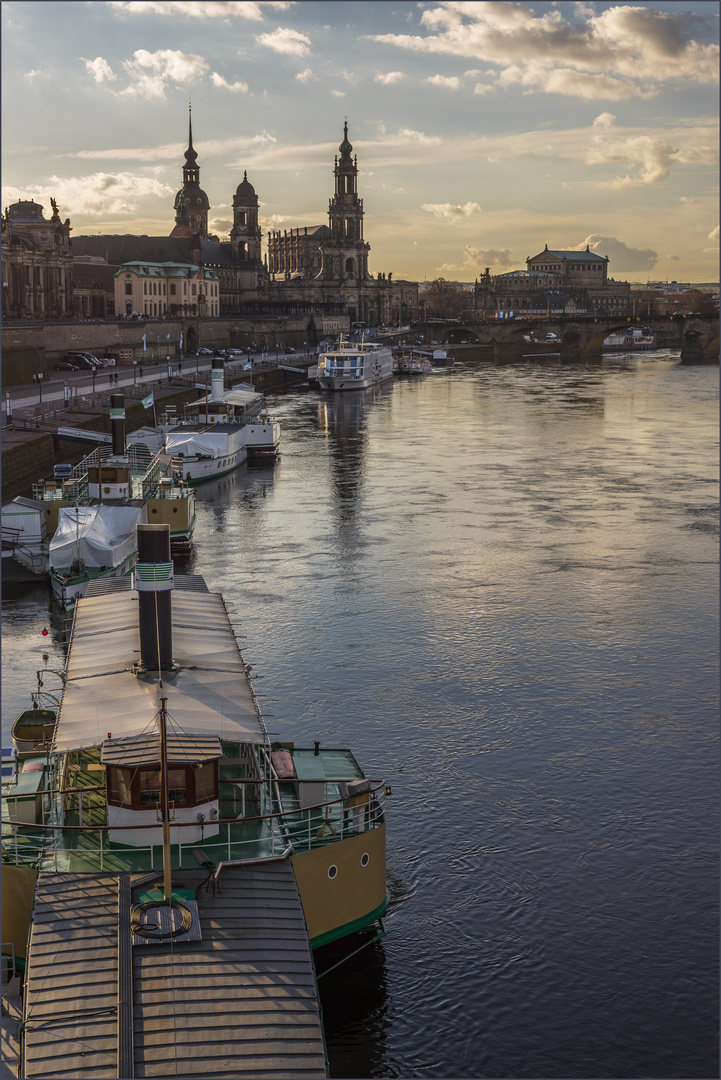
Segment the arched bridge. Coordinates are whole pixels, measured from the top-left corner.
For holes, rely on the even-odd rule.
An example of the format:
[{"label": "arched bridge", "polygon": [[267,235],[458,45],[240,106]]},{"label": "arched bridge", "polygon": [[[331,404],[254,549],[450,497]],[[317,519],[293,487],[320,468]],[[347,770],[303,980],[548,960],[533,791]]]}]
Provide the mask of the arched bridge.
[{"label": "arched bridge", "polygon": [[581,316],[561,315],[538,319],[513,319],[482,322],[435,322],[424,327],[424,334],[427,338],[454,344],[475,339],[482,345],[528,346],[523,338],[532,335],[542,341],[548,333],[553,333],[560,343],[562,357],[571,358],[601,352],[603,341],[612,333],[644,326],[657,335],[660,347],[680,348],[682,360],[709,359],[719,355],[719,315],[655,316],[650,318],[619,316]]}]

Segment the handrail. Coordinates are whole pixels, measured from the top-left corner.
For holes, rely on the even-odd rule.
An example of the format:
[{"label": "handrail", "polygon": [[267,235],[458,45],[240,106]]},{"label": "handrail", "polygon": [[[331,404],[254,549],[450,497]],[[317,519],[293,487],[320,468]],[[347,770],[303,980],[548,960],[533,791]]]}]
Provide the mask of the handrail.
[{"label": "handrail", "polygon": [[[103,831],[149,829],[159,827],[157,822],[114,825],[87,825],[79,826],[39,824],[34,824],[3,818],[3,824],[53,831],[64,830]],[[329,800],[291,811],[283,810],[272,813],[241,818],[231,817],[214,819],[213,824],[237,824],[240,819],[245,823],[268,821],[279,818],[286,818],[291,814],[303,813],[346,802],[342,796],[337,799]],[[46,791],[33,793],[33,796],[41,794],[54,794],[83,792],[104,789],[104,784],[75,789],[50,789]],[[198,827],[198,820],[172,821],[171,828]],[[374,795],[385,787],[385,780],[376,787],[362,794]],[[27,798],[30,796],[14,795],[2,795],[3,800]],[[249,782],[259,785],[267,782],[261,778]],[[380,808],[383,800],[377,800]],[[148,811],[156,808],[148,806]]]}]

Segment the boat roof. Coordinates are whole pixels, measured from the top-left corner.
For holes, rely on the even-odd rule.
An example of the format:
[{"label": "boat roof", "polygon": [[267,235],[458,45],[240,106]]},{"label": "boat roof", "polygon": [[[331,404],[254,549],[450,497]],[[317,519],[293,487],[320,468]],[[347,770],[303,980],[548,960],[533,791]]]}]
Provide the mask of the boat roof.
[{"label": "boat roof", "polygon": [[221,594],[186,591],[172,593],[173,660],[178,670],[162,673],[162,689],[157,673],[137,674],[134,670],[139,661],[139,594],[133,589],[109,595],[87,596],[77,602],[66,672],[66,682],[52,749],[60,753],[106,743],[111,740],[152,736],[161,696],[167,699],[168,733],[186,736],[211,736],[233,742],[262,743],[266,736]]},{"label": "boat roof", "polygon": [[263,401],[263,394],[252,391],[237,389],[232,389],[224,392],[224,402],[234,405],[239,405],[245,407]]}]

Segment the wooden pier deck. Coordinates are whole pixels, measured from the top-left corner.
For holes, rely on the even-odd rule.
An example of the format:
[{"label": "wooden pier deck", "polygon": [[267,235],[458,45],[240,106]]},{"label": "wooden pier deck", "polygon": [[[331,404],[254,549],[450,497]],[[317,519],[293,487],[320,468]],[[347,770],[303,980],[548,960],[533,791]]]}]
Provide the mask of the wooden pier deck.
[{"label": "wooden pier deck", "polygon": [[205,870],[174,872],[173,888],[195,889],[203,940],[137,946],[131,944],[129,901],[152,886],[149,875],[75,874],[39,874],[27,966],[24,1017],[23,1076],[104,1080],[111,1077],[252,1077],[261,1080],[309,1080],[328,1076],[314,967],[303,912],[292,868],[288,862],[268,862],[245,867],[225,867],[220,876],[220,891],[205,890]]}]

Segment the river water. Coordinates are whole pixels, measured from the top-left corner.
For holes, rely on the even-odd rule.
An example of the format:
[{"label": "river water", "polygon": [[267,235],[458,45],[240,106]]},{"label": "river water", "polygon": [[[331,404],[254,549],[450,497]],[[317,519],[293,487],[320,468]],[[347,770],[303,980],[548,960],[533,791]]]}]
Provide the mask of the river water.
[{"label": "river water", "polygon": [[[596,364],[560,366],[556,360],[493,365],[474,363],[356,395],[332,396],[311,390],[275,399],[271,408],[283,424],[283,457],[275,469],[245,469],[199,490],[195,552],[188,567],[224,592],[272,729],[301,745],[347,745],[371,776],[389,781],[388,861],[391,896],[386,935],[319,979],[332,1077],[674,1077],[718,1077],[718,366],[680,366],[670,352],[639,357],[619,355]],[[3,743],[45,651],[50,666],[60,658],[62,622],[42,588],[5,595]],[[315,954],[320,974],[357,946],[346,941]]]}]

